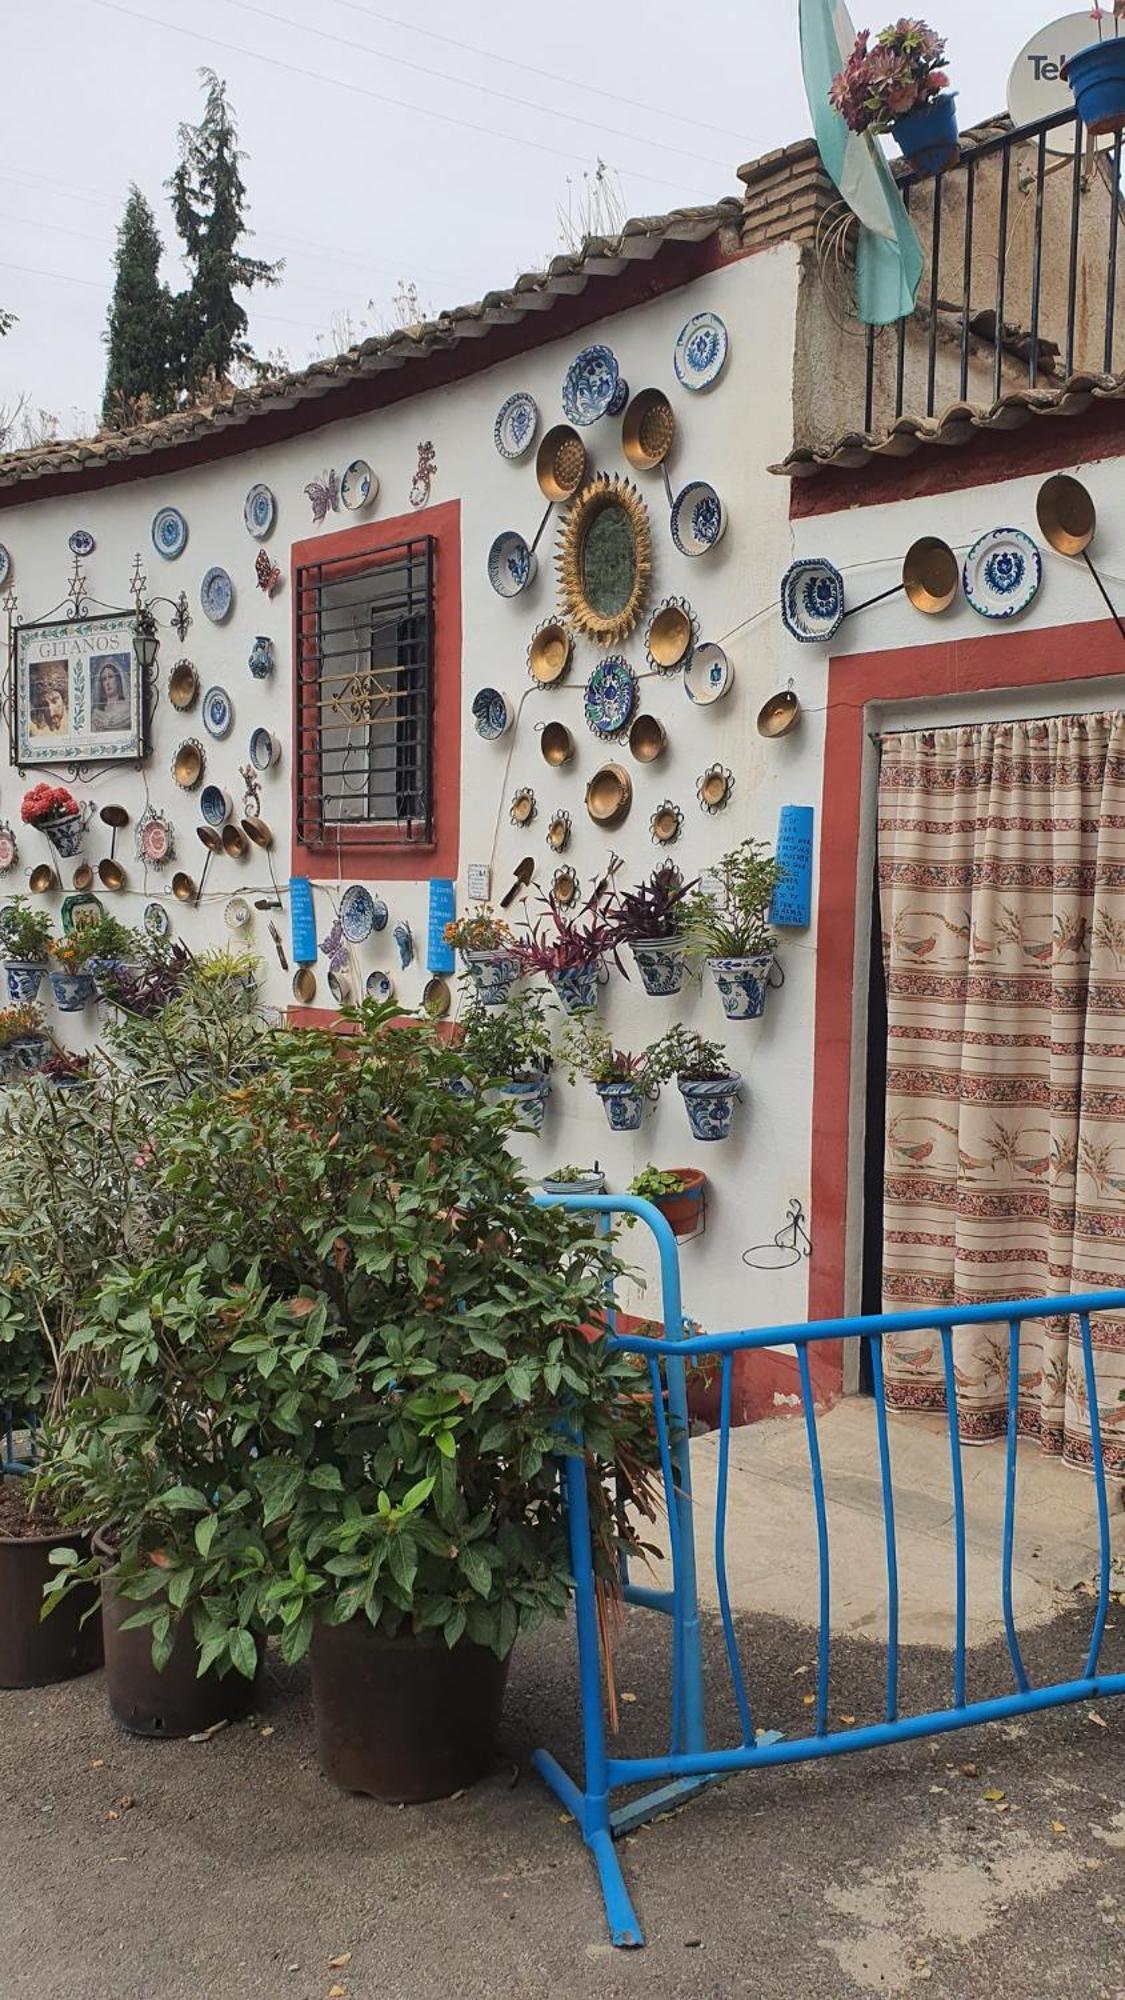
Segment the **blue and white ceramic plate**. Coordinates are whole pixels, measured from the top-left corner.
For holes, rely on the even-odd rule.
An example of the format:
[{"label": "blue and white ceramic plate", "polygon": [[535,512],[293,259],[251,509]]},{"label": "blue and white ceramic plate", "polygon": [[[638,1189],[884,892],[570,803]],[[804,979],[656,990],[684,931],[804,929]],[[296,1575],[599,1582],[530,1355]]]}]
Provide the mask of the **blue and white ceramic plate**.
[{"label": "blue and white ceramic plate", "polygon": [[505,733],[511,721],[511,712],[505,697],[495,688],[485,687],[478,690],[473,698],[471,711],[475,728],[478,735],[487,741],[495,741]]},{"label": "blue and white ceramic plate", "polygon": [[143,915],[143,926],[147,935],[158,940],[167,939],[171,933],[172,926],[168,911],[162,903],[154,900],[146,904]]},{"label": "blue and white ceramic plate", "polygon": [[389,913],[387,903],[377,894],[373,899],[373,928],[376,933],[382,932],[386,927],[389,920]]},{"label": "blue and white ceramic plate", "polygon": [[840,625],[845,609],[843,578],[834,565],[824,559],[802,558],[792,563],[782,577],[780,601],[783,624],[792,637],[804,642],[822,642],[832,638]]},{"label": "blue and white ceramic plate", "polygon": [[380,1003],[384,1003],[394,999],[395,995],[394,983],[384,971],[375,970],[368,975],[365,984],[365,990],[368,998]]},{"label": "blue and white ceramic plate", "polygon": [[222,827],[230,817],[232,809],[232,801],[225,789],[215,784],[207,784],[200,794],[200,814],[205,823],[212,828]]},{"label": "blue and white ceramic plate", "polygon": [[495,447],[503,458],[512,461],[522,458],[534,443],[539,423],[539,409],[534,399],[528,392],[516,392],[505,400],[497,414],[493,431]]},{"label": "blue and white ceramic plate", "polygon": [[724,651],[719,645],[708,642],[698,646],[683,670],[684,690],[690,700],[698,705],[709,705],[726,694],[733,682],[733,669]]},{"label": "blue and white ceramic plate", "polygon": [[404,970],[409,968],[414,958],[414,942],[409,924],[404,919],[396,922],[393,934],[401,965]]},{"label": "blue and white ceramic plate", "polygon": [[221,740],[228,736],[233,726],[234,718],[233,703],[227,691],[216,684],[206,691],[202,699],[201,716],[204,727],[213,738]]},{"label": "blue and white ceramic plate", "polygon": [[628,381],[623,377],[619,377],[617,389],[609,406],[606,414],[612,418],[622,414],[629,399],[630,391]]},{"label": "blue and white ceramic plate", "polygon": [[269,769],[280,760],[282,747],[280,739],[268,729],[264,727],[258,727],[252,733],[249,746],[250,759],[256,769],[264,771]]},{"label": "blue and white ceramic plate", "polygon": [[96,545],[94,536],[87,530],[78,528],[68,538],[68,547],[72,554],[79,557],[85,557],[93,552]]},{"label": "blue and white ceramic plate", "polygon": [[515,531],[503,531],[494,541],[488,554],[488,577],[493,590],[503,597],[511,598],[525,590],[534,578],[537,566],[537,558],[524,537]]},{"label": "blue and white ceramic plate", "polygon": [[967,601],[979,615],[991,620],[1008,620],[1025,610],[1037,595],[1042,579],[1042,561],[1040,551],[1034,540],[1023,531],[1015,528],[1000,528],[982,535],[969,549],[963,565],[963,587]]},{"label": "blue and white ceramic plate", "polygon": [[632,669],[622,655],[610,655],[597,664],[587,682],[584,695],[584,711],[586,722],[594,734],[602,738],[615,737],[627,727],[634,711],[637,695],[636,679]]},{"label": "blue and white ceramic plate", "polygon": [[361,884],[352,884],[343,894],[339,910],[339,918],[344,937],[351,943],[363,942],[374,930],[374,902],[368,889]]},{"label": "blue and white ceramic plate", "polygon": [[595,344],[581,351],[569,368],[563,382],[561,398],[564,414],[570,423],[580,426],[592,424],[609,411],[618,393],[620,376],[617,361],[611,349],[605,345]]},{"label": "blue and white ceramic plate", "polygon": [[343,506],[350,511],[357,511],[371,503],[377,496],[379,483],[369,463],[358,458],[347,466],[340,480],[340,496]]},{"label": "blue and white ceramic plate", "polygon": [[256,483],[249,489],[244,502],[244,523],[251,536],[259,540],[265,539],[273,528],[276,517],[276,499],[271,489],[265,483]]},{"label": "blue and white ceramic plate", "polygon": [[677,339],[673,357],[676,376],[682,386],[691,391],[699,391],[711,388],[721,374],[727,358],[729,339],[725,324],[716,313],[703,311],[693,316],[682,328]]},{"label": "blue and white ceramic plate", "polygon": [[0,588],[5,585],[10,577],[12,564],[10,554],[4,545],[0,543]]},{"label": "blue and white ceramic plate", "polygon": [[686,485],[675,498],[671,511],[670,530],[674,545],[684,556],[697,557],[707,553],[721,540],[726,528],[726,512],[716,490],[708,482],[694,481]]},{"label": "blue and white ceramic plate", "polygon": [[234,587],[229,575],[222,567],[213,567],[206,572],[201,585],[200,595],[202,608],[212,622],[221,623],[230,615],[234,600]]},{"label": "blue and white ceramic plate", "polygon": [[171,560],[179,556],[187,545],[188,537],[188,526],[184,515],[175,506],[165,506],[159,510],[153,518],[151,529],[151,536],[154,547],[163,558]]}]

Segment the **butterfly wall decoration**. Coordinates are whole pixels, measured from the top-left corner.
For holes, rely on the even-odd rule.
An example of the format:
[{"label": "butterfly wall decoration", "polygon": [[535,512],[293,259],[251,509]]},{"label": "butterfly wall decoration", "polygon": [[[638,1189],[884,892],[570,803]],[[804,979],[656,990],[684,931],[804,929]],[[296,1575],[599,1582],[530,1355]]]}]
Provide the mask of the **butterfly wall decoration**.
[{"label": "butterfly wall decoration", "polygon": [[255,567],[258,586],[271,598],[283,579],[281,570],[271,559],[267,551],[262,549],[256,558]]},{"label": "butterfly wall decoration", "polygon": [[314,479],[305,486],[304,490],[310,501],[312,509],[314,522],[318,524],[323,521],[329,511],[339,511],[339,488],[337,475],[334,468],[326,472],[322,480]]}]

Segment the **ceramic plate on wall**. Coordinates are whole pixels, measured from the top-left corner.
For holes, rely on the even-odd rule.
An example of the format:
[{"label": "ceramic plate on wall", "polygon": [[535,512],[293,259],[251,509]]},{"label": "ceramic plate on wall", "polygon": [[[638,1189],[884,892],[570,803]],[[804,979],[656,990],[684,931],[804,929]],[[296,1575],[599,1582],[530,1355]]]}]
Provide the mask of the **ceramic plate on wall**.
[{"label": "ceramic plate on wall", "polygon": [[597,664],[587,682],[584,695],[584,713],[588,726],[598,737],[609,738],[617,735],[627,727],[636,703],[636,680],[632,669],[622,655],[610,655]]},{"label": "ceramic plate on wall", "polygon": [[230,733],[234,719],[233,703],[226,690],[217,685],[208,689],[202,699],[201,716],[205,729],[215,739],[222,740]]},{"label": "ceramic plate on wall", "polygon": [[583,349],[569,367],[563,381],[561,398],[564,415],[570,423],[581,426],[593,423],[608,412],[618,393],[619,370],[616,358],[610,348],[600,343]]},{"label": "ceramic plate on wall", "polygon": [[682,555],[693,557],[704,555],[717,545],[726,530],[726,514],[722,502],[714,488],[707,482],[693,481],[680,490],[672,506],[670,528],[673,543]]},{"label": "ceramic plate on wall", "polygon": [[478,690],[473,698],[471,711],[476,732],[485,741],[494,741],[503,735],[511,723],[511,712],[505,697],[497,689],[486,687]]},{"label": "ceramic plate on wall", "polygon": [[718,380],[727,359],[729,339],[725,324],[717,314],[705,311],[694,315],[682,328],[677,339],[673,357],[676,376],[682,386],[691,391],[707,390]]},{"label": "ceramic plate on wall", "polygon": [[276,499],[271,489],[265,483],[256,483],[249,489],[244,502],[244,524],[253,538],[261,540],[268,536],[274,525],[276,517]]},{"label": "ceramic plate on wall", "polygon": [[514,597],[526,589],[536,575],[537,559],[524,537],[515,531],[504,531],[492,543],[488,557],[488,577],[493,590],[503,597]]},{"label": "ceramic plate on wall", "polygon": [[493,434],[496,449],[503,458],[512,461],[522,458],[534,442],[539,424],[539,409],[534,399],[528,392],[516,392],[503,403],[496,417]]},{"label": "ceramic plate on wall", "polygon": [[280,739],[265,727],[258,727],[252,733],[249,747],[251,762],[259,770],[263,771],[269,769],[280,760],[282,749]]},{"label": "ceramic plate on wall", "polygon": [[394,999],[395,995],[394,984],[389,975],[377,969],[368,975],[365,984],[366,996],[379,1003],[384,1003]]},{"label": "ceramic plate on wall", "polygon": [[685,691],[690,700],[698,705],[709,705],[727,693],[733,681],[733,670],[725,653],[719,645],[708,642],[698,646],[683,671],[683,682]]},{"label": "ceramic plate on wall", "polygon": [[374,929],[375,909],[373,899],[367,888],[362,885],[352,885],[344,892],[339,909],[340,924],[344,937],[350,942],[356,943],[364,941]]},{"label": "ceramic plate on wall", "polygon": [[213,567],[206,572],[201,585],[200,596],[202,608],[212,622],[221,623],[230,615],[234,601],[234,586],[228,573],[222,567]]},{"label": "ceramic plate on wall", "polygon": [[186,519],[180,510],[173,506],[167,506],[160,509],[153,518],[151,526],[151,536],[154,548],[163,558],[171,560],[179,556],[187,545],[188,529]]},{"label": "ceramic plate on wall", "polygon": [[88,531],[80,528],[75,530],[68,538],[68,547],[72,554],[81,557],[87,556],[93,552],[96,545],[94,536]]},{"label": "ceramic plate on wall", "polygon": [[340,487],[340,496],[343,506],[350,511],[356,511],[371,503],[377,496],[379,483],[368,462],[358,458],[347,466],[341,478]]},{"label": "ceramic plate on wall", "polygon": [[844,580],[838,569],[825,559],[803,558],[792,562],[782,578],[780,599],[783,624],[791,636],[803,642],[827,641],[833,637],[845,614]]},{"label": "ceramic plate on wall", "polygon": [[1038,592],[1042,579],[1042,561],[1040,551],[1034,540],[1023,531],[1015,528],[1000,528],[984,534],[968,549],[963,568],[964,595],[975,612],[990,620],[1010,620],[1029,606]]},{"label": "ceramic plate on wall", "polygon": [[157,901],[152,901],[145,905],[143,916],[143,926],[147,935],[158,940],[164,940],[170,936],[172,927],[169,913],[163,904]]}]

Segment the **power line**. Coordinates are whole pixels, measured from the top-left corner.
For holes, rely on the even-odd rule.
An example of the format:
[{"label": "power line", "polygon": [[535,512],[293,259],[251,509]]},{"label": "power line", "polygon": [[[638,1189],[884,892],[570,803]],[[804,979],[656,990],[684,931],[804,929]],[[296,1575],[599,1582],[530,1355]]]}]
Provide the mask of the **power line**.
[{"label": "power line", "polygon": [[729,172],[729,162],[637,134],[607,128],[598,121],[538,103],[402,57],[388,55],[368,44],[329,32],[320,25],[312,26],[275,13],[251,0],[226,0],[226,4],[292,30],[311,34],[319,41],[332,43],[350,51],[362,53],[399,67],[495,98],[501,102],[553,118],[635,144],[715,166]]},{"label": "power line", "polygon": [[[112,291],[112,284],[107,281],[82,278],[75,274],[46,270],[41,267],[30,267],[0,259],[0,269],[38,277],[50,281],[74,284],[108,293]],[[297,327],[315,334],[324,334],[323,326],[286,316],[268,313],[252,308],[255,317],[270,323]]]},{"label": "power line", "polygon": [[[91,4],[164,33],[174,34],[264,65],[297,77],[304,83],[317,82],[411,114],[436,121],[490,140],[498,140],[575,164],[584,164],[583,156],[545,143],[515,136],[493,127],[483,127],[451,114],[396,98],[343,78],[335,78],[257,51],[221,41],[210,35],[167,21],[161,21],[122,4],[120,0],[88,0]],[[685,191],[682,183],[671,183],[631,167],[628,172],[651,185],[670,188],[682,198]]]}]

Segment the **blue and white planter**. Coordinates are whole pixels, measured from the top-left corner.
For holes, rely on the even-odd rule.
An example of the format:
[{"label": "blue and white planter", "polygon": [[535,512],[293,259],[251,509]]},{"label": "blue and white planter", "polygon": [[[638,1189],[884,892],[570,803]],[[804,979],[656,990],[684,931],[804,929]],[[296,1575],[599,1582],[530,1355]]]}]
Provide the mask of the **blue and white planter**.
[{"label": "blue and white planter", "polygon": [[520,959],[515,952],[500,948],[492,949],[462,950],[461,957],[467,972],[472,978],[478,999],[486,1007],[500,1005],[506,1000],[520,971]]},{"label": "blue and white planter", "polygon": [[31,1003],[37,999],[46,969],[43,962],[8,959],[5,968],[7,992],[9,1000],[16,1005]]},{"label": "blue and white planter", "polygon": [[88,816],[84,809],[76,813],[69,813],[36,822],[37,829],[45,835],[60,856],[64,858],[73,858],[81,848]]},{"label": "blue and white planter", "polygon": [[588,1195],[602,1194],[605,1190],[605,1175],[600,1171],[590,1171],[575,1178],[557,1179],[548,1176],[544,1178],[541,1184],[543,1192],[557,1196]]},{"label": "blue and white planter", "polygon": [[686,958],[685,947],[678,938],[633,942],[631,949],[645,992],[652,997],[667,997],[677,994],[681,989],[684,980]]},{"label": "blue and white planter", "polygon": [[710,958],[707,965],[718,989],[726,1018],[733,1020],[757,1019],[762,1015],[775,961],[772,953],[750,957]]},{"label": "blue and white planter", "polygon": [[94,980],[92,974],[86,969],[71,971],[63,969],[52,969],[49,975],[50,983],[55,1002],[61,1011],[78,1012],[87,1006],[94,997]]},{"label": "blue and white planter", "polygon": [[139,971],[139,967],[135,961],[108,958],[95,958],[87,961],[87,968],[93,981],[97,999],[104,999],[111,996],[113,986],[118,977]]},{"label": "blue and white planter", "polygon": [[499,1086],[500,1094],[514,1105],[519,1114],[516,1129],[523,1132],[538,1133],[543,1127],[551,1084],[548,1076],[514,1080]]},{"label": "blue and white planter", "polygon": [[633,1132],[640,1128],[643,1116],[645,1099],[640,1087],[628,1080],[596,1084],[596,1092],[603,1105],[610,1129],[617,1132]]},{"label": "blue and white planter", "polygon": [[566,1012],[572,1014],[595,1007],[597,1003],[597,994],[600,965],[596,962],[568,967],[549,975],[550,983]]},{"label": "blue and white planter", "polygon": [[730,1134],[734,1104],[742,1079],[737,1072],[727,1077],[704,1080],[678,1080],[678,1086],[684,1101],[692,1137],[701,1142],[725,1140]]},{"label": "blue and white planter", "polygon": [[46,1036],[30,1036],[15,1040],[0,1049],[0,1084],[16,1082],[41,1070],[46,1057],[48,1041]]}]

